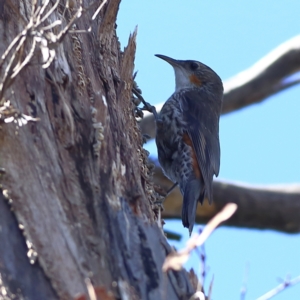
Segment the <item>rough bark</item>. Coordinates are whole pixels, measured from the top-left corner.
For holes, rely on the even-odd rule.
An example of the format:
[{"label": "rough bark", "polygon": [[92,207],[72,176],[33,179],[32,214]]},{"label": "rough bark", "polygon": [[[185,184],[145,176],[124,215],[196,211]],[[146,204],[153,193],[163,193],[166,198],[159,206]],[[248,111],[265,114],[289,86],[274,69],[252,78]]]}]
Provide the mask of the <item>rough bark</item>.
[{"label": "rough bark", "polygon": [[[221,210],[227,203],[236,203],[238,207],[237,211],[224,225],[242,228],[263,229],[269,229],[276,230],[288,233],[300,233],[300,185],[259,186],[261,187],[229,183],[220,181],[214,181],[213,186],[213,202],[210,206],[206,200],[203,205],[198,205],[196,217],[196,222],[201,223],[206,223]],[[162,216],[165,218],[181,218],[182,195],[177,187],[166,199],[164,203],[164,210]],[[155,183],[160,185],[162,189],[166,191],[172,186],[172,182],[165,177],[158,166],[155,171]]]},{"label": "rough bark", "polygon": [[[29,65],[10,83],[5,91],[3,101],[10,100],[18,115],[23,114],[40,120],[21,127],[16,123],[1,123],[0,146],[1,187],[4,197],[0,197],[1,223],[0,244],[5,246],[0,254],[0,265],[1,283],[9,295],[14,294],[26,299],[71,299],[80,294],[87,294],[85,279],[90,278],[93,285],[112,292],[114,299],[188,299],[193,291],[185,271],[163,273],[161,267],[165,257],[171,250],[165,239],[152,206],[156,196],[153,191],[147,164],[147,156],[142,147],[142,138],[134,116],[134,108],[131,102],[132,75],[135,50],[135,32],[129,39],[128,45],[122,53],[115,30],[115,21],[120,1],[112,0],[105,4],[95,22],[90,21],[94,10],[88,10],[72,25],[72,30],[86,30],[91,24],[91,33],[69,33],[60,41],[52,45],[55,49],[55,59],[48,69],[42,69],[40,51],[36,50]],[[1,38],[0,53],[4,53],[9,44],[25,27],[31,13],[30,1],[10,0],[1,5],[0,34]],[[56,20],[62,20],[64,27],[76,13],[80,2],[71,1],[69,10],[62,1],[44,24],[48,25]],[[28,43],[24,48],[23,59],[28,53],[34,37],[27,35]],[[5,60],[1,70],[1,77],[8,64]],[[85,0],[82,7],[87,7],[92,2]],[[57,26],[52,32],[57,33]]]}]

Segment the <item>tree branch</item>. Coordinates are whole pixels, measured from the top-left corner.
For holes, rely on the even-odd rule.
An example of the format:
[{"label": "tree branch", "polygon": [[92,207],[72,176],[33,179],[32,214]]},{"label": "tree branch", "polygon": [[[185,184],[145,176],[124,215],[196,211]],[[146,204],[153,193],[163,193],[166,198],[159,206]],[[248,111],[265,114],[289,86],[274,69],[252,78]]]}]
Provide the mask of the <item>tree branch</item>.
[{"label": "tree branch", "polygon": [[[256,187],[230,183],[219,181],[214,181],[213,187],[214,193],[213,205],[209,205],[207,201],[202,205],[198,205],[196,220],[197,223],[206,223],[224,207],[228,203],[232,202],[238,204],[238,209],[232,218],[224,223],[224,225],[256,229],[270,229],[290,233],[296,233],[300,232],[300,221],[299,217],[300,211],[300,185],[260,186],[262,187]],[[182,195],[177,187],[167,198],[164,204],[163,218],[181,218]],[[165,190],[169,189],[172,184],[163,174],[160,168],[156,167],[155,171],[154,182],[160,186]]]},{"label": "tree branch", "polygon": [[276,287],[260,297],[255,300],[267,300],[272,298],[279,293],[287,288],[297,284],[300,283],[300,276],[298,276],[291,280],[288,279],[284,281],[284,282],[280,284]]},{"label": "tree branch", "polygon": [[[270,96],[294,85],[300,83],[300,76],[290,77],[293,74],[297,73],[300,69],[300,34],[280,45],[256,63],[251,67],[224,82],[224,97],[222,114],[224,114],[243,108],[251,104],[258,103]],[[146,112],[140,124],[142,132],[154,138],[155,132],[154,120],[153,115]],[[159,112],[163,104],[156,105],[157,112]]]},{"label": "tree branch", "polygon": [[299,83],[299,77],[291,82],[284,80],[288,77],[300,70],[300,35],[299,35],[291,39],[280,45],[248,69],[238,74],[225,82],[224,91],[223,114],[245,107],[251,104],[260,102],[268,97],[293,85]]}]

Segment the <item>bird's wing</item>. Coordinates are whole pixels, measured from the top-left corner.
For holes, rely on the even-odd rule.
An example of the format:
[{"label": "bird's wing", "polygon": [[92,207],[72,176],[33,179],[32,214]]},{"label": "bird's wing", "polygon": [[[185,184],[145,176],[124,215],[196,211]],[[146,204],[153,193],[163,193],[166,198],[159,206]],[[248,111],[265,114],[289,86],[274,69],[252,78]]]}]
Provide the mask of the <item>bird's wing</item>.
[{"label": "bird's wing", "polygon": [[192,142],[200,170],[204,180],[206,195],[211,203],[212,197],[212,181],[214,173],[218,177],[220,165],[220,155],[219,132],[219,119],[222,103],[222,99],[218,99],[213,95],[208,93],[203,90],[198,91],[193,90],[191,91],[186,91],[180,95],[182,109],[185,122],[186,120],[186,130]]}]

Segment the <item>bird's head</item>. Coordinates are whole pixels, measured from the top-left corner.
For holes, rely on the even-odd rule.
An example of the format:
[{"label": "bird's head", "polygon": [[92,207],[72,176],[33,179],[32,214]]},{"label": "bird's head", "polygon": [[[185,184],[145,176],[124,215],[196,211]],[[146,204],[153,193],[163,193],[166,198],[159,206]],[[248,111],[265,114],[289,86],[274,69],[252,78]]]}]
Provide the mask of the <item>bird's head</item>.
[{"label": "bird's head", "polygon": [[195,88],[199,88],[203,87],[207,89],[213,88],[215,92],[218,91],[223,92],[223,87],[222,82],[219,76],[210,68],[204,64],[200,62],[192,60],[176,60],[166,56],[162,55],[154,55],[166,61],[173,66],[175,72],[176,90],[177,91],[184,89]]}]

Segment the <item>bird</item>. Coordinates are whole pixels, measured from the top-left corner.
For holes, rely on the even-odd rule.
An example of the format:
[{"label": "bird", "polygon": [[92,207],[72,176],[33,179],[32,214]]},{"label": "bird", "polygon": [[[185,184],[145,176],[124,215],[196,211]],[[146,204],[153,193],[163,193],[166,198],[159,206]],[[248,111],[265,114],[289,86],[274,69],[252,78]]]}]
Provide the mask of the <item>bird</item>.
[{"label": "bird", "polygon": [[158,159],[164,173],[171,181],[175,183],[174,186],[178,185],[183,196],[182,213],[182,222],[184,227],[188,228],[190,236],[194,226],[198,202],[203,203],[204,199],[208,199],[210,204],[212,201],[212,189],[213,175],[218,176],[220,167],[219,121],[222,107],[223,97],[223,86],[221,78],[208,66],[198,61],[192,60],[177,60],[164,55],[156,54],[157,57],[167,62],[173,67],[175,74],[175,91],[164,104],[158,115],[156,112],[156,142],[158,153]]}]

